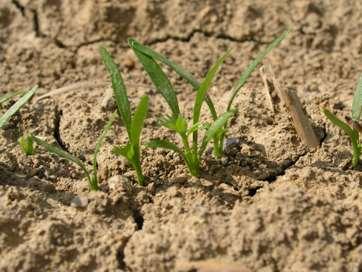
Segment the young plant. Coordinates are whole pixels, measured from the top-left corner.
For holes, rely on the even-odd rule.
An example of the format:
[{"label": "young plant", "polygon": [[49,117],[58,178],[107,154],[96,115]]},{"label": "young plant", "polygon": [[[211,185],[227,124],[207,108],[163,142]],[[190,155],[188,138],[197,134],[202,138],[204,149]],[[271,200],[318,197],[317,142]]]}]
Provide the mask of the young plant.
[{"label": "young plant", "polygon": [[[194,90],[199,90],[200,84],[196,78],[189,72],[185,69],[179,65],[170,60],[163,55],[146,46],[145,46],[138,42],[134,39],[129,39],[129,44],[138,57],[141,53],[156,61],[160,62],[168,66],[189,83],[191,84]],[[231,91],[231,96],[229,100],[227,105],[226,112],[230,111],[232,107],[234,101],[238,94],[240,90],[244,85],[252,73],[262,61],[274,48],[278,46],[287,35],[289,31],[287,29],[278,37],[263,51],[259,53],[242,74],[239,79],[234,86]],[[214,155],[219,159],[223,153],[224,141],[227,131],[228,125],[228,121],[224,125],[224,129],[223,133],[217,134],[213,140],[214,147],[213,150]],[[215,107],[210,97],[206,95],[205,100],[208,106],[212,117],[214,121],[218,119],[218,115],[215,109]]]},{"label": "young plant", "polygon": [[[12,105],[0,118],[0,128],[3,128],[9,121],[11,117],[19,111],[21,107],[25,105],[31,98],[34,95],[38,88],[39,87],[35,86],[32,88],[19,98],[19,100]],[[24,93],[25,92],[18,92],[14,93],[10,93],[0,97],[0,104],[4,103],[6,101],[11,98],[20,94]]]},{"label": "young plant", "polygon": [[133,118],[131,113],[130,104],[122,77],[118,69],[111,56],[105,48],[100,48],[100,53],[103,61],[111,77],[113,91],[118,110],[119,115],[127,131],[129,142],[124,146],[114,147],[113,152],[115,154],[125,157],[134,168],[136,172],[138,183],[143,187],[145,179],[142,171],[140,159],[141,154],[140,149],[140,140],[141,132],[144,126],[144,121],[148,112],[148,97],[146,96],[141,97],[141,99],[134,113]]},{"label": "young plant", "polygon": [[352,126],[343,121],[327,109],[322,109],[322,111],[325,115],[333,124],[337,126],[341,129],[350,137],[352,145],[352,164],[353,168],[357,167],[359,163],[360,157],[362,150],[362,146],[359,139],[359,131],[360,126],[358,122],[360,121],[362,112],[362,75],[357,84],[357,88],[354,95],[352,105]]},{"label": "young plant", "polygon": [[[138,50],[133,50],[149,75],[159,93],[164,97],[171,110],[171,115],[161,119],[161,125],[173,131],[179,136],[183,146],[181,148],[167,140],[155,139],[150,141],[147,145],[152,148],[161,148],[171,150],[177,152],[184,160],[192,176],[199,176],[200,172],[200,161],[208,143],[219,135],[223,133],[223,128],[226,123],[233,115],[234,111],[230,110],[214,120],[211,125],[202,125],[200,121],[201,109],[203,103],[214,79],[228,54],[223,55],[210,69],[206,76],[197,89],[193,110],[192,123],[190,127],[186,118],[182,116],[175,91],[171,83],[156,61],[151,57]],[[198,132],[203,126],[206,130],[205,134],[200,145],[198,139]],[[188,138],[192,134],[192,141]]]},{"label": "young plant", "polygon": [[112,125],[117,117],[117,112],[113,113],[108,121],[104,127],[100,135],[97,139],[95,149],[93,156],[92,170],[89,170],[85,163],[81,160],[68,152],[54,145],[48,143],[36,136],[32,135],[28,135],[24,136],[19,139],[19,144],[23,152],[27,155],[33,155],[35,151],[34,147],[34,143],[41,146],[49,152],[78,165],[83,171],[88,181],[90,189],[93,191],[99,191],[99,185],[97,175],[98,170],[97,157],[99,153],[100,149],[109,130],[111,129]]}]

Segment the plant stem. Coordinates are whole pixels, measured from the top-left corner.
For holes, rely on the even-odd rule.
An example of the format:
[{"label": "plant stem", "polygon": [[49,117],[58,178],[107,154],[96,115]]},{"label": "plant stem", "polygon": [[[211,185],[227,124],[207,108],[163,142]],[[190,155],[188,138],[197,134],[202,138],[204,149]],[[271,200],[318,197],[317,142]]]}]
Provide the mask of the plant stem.
[{"label": "plant stem", "polygon": [[352,164],[353,168],[356,168],[358,166],[360,158],[361,152],[361,148],[359,144],[359,135],[357,130],[353,129],[353,137],[351,137],[351,140],[353,149],[352,160]]},{"label": "plant stem", "polygon": [[194,150],[190,148],[190,146],[188,142],[187,135],[185,134],[180,134],[185,150],[184,155],[186,164],[189,170],[191,175],[197,177],[199,176],[199,170],[200,168],[198,154],[197,149],[195,152]]},{"label": "plant stem", "polygon": [[89,184],[91,191],[97,191],[99,190],[98,181],[96,174],[95,174],[91,177],[88,175],[87,177],[89,181]]},{"label": "plant stem", "polygon": [[223,143],[224,137],[223,135],[220,137],[215,137],[214,140],[214,146],[213,153],[216,158],[219,159],[222,157],[223,153]]},{"label": "plant stem", "polygon": [[134,168],[136,172],[137,178],[137,180],[140,186],[144,186],[144,182],[145,180],[144,176],[142,172],[141,164],[139,159],[137,155],[137,158],[134,160],[133,165]]}]

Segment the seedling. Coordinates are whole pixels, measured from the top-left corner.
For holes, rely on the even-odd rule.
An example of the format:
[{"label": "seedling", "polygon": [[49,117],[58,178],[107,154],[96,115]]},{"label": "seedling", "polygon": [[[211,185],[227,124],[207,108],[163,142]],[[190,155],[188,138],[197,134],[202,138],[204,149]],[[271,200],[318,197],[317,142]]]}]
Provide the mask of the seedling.
[{"label": "seedling", "polygon": [[[149,75],[159,93],[163,96],[171,110],[171,115],[166,117],[162,118],[160,124],[173,131],[179,136],[182,143],[182,148],[167,140],[157,139],[151,140],[147,145],[152,148],[159,148],[168,149],[177,152],[184,160],[192,176],[199,176],[200,168],[200,161],[208,143],[223,133],[223,128],[226,123],[233,115],[234,111],[230,110],[223,114],[209,125],[204,125],[200,123],[201,106],[206,98],[207,91],[210,89],[211,85],[221,66],[228,54],[223,55],[209,70],[205,78],[199,86],[196,94],[196,98],[194,103],[192,123],[190,127],[185,117],[181,114],[180,109],[175,91],[171,83],[158,64],[153,58],[142,52],[135,49],[133,50]],[[205,128],[206,131],[200,146],[198,140],[198,132],[201,128]],[[190,143],[189,136],[192,135],[192,143]]]},{"label": "seedling", "polygon": [[[32,87],[29,91],[25,92],[25,94],[19,98],[19,100],[10,107],[0,118],[0,128],[3,128],[9,121],[11,117],[19,111],[21,107],[25,105],[31,98],[34,95],[38,88],[37,86]],[[23,93],[24,92],[16,92],[14,93],[10,93],[0,97],[0,105],[11,98]]]},{"label": "seedling", "polygon": [[354,169],[358,166],[362,149],[362,146],[359,139],[359,131],[360,126],[358,122],[360,121],[362,112],[362,76],[358,80],[357,88],[354,95],[352,105],[352,126],[343,121],[327,109],[322,110],[325,115],[332,123],[340,128],[350,137],[352,145],[352,165]]},{"label": "seedling", "polygon": [[117,117],[117,113],[113,113],[108,121],[104,127],[101,133],[96,142],[95,150],[93,156],[92,170],[89,170],[87,165],[83,161],[66,151],[61,148],[46,142],[37,136],[31,135],[24,136],[19,139],[19,144],[23,152],[27,155],[33,155],[35,151],[34,144],[35,143],[40,146],[41,146],[49,152],[76,164],[82,169],[88,181],[90,189],[93,191],[99,190],[99,185],[97,175],[98,170],[97,157],[101,147],[108,132],[111,129],[112,125]]},{"label": "seedling", "polygon": [[[147,61],[151,65],[150,61],[143,57],[143,62],[140,58],[141,54],[147,56],[155,62],[156,61],[160,62],[168,66],[189,83],[190,83],[195,91],[199,90],[200,84],[196,78],[192,74],[182,67],[161,54],[146,46],[145,46],[133,39],[129,39],[129,44],[136,54],[147,71],[144,62]],[[252,73],[267,55],[276,47],[280,44],[290,31],[286,30],[278,37],[263,51],[259,53],[242,74],[232,89],[230,98],[227,105],[226,112],[230,111],[233,105],[233,103],[239,92],[246,82]],[[224,140],[227,132],[228,122],[224,123],[224,129],[223,133],[217,134],[213,140],[214,147],[213,150],[214,155],[218,158],[222,157],[223,152]],[[210,97],[206,95],[205,100],[209,108],[212,117],[215,122],[218,118],[218,115],[215,109],[215,107]],[[163,86],[168,90],[167,86]],[[152,78],[153,76],[148,72]],[[156,86],[155,80],[153,80],[155,84]]]},{"label": "seedling", "polygon": [[125,157],[134,168],[136,172],[138,183],[143,187],[145,179],[142,172],[140,158],[141,154],[140,149],[140,140],[141,132],[144,126],[144,121],[147,115],[148,109],[148,97],[143,95],[134,113],[133,118],[131,113],[130,104],[127,94],[127,91],[120,73],[111,56],[105,48],[100,48],[100,53],[103,61],[111,77],[113,91],[118,110],[118,114],[126,129],[129,141],[125,146],[114,147],[113,152],[115,154]]}]

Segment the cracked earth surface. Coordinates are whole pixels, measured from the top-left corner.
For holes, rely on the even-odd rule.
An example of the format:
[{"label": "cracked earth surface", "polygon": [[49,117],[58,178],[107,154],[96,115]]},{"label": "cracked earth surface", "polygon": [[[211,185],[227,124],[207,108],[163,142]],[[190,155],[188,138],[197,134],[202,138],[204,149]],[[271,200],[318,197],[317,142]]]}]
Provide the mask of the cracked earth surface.
[{"label": "cracked earth surface", "polygon": [[[209,262],[228,269],[233,265],[241,271],[362,271],[362,172],[349,169],[350,152],[348,139],[321,116],[320,108],[325,105],[344,118],[349,115],[356,80],[361,72],[362,38],[362,6],[360,1],[260,1],[243,0],[221,1],[140,0],[136,1],[0,0],[0,84],[2,93],[39,84],[38,97],[20,111],[0,135],[0,271],[212,271]],[[252,58],[284,29],[285,25],[291,26],[293,32],[265,61],[272,65],[283,87],[296,90],[321,140],[321,147],[311,151],[300,142],[282,104],[272,114],[267,106],[260,74],[254,73],[235,101],[238,113],[230,129],[233,144],[228,147],[226,156],[219,162],[208,155],[203,163],[203,173],[200,179],[190,178],[180,158],[174,153],[144,149],[143,166],[148,180],[145,188],[135,185],[134,173],[125,162],[111,153],[112,146],[127,141],[122,124],[115,124],[98,158],[102,191],[90,194],[79,168],[42,151],[31,157],[23,156],[16,144],[17,137],[29,131],[41,136],[90,163],[95,141],[115,105],[110,96],[110,83],[98,53],[98,47],[102,45],[110,49],[123,73],[132,105],[137,105],[139,96],[147,94],[151,99],[150,112],[143,135],[143,141],[156,137],[174,137],[167,131],[156,127],[157,118],[168,110],[127,46],[127,38],[132,36],[160,51],[191,71],[198,78],[202,78],[212,63],[229,47],[232,51],[210,92],[219,113],[224,109],[232,85]],[[177,90],[181,107],[186,115],[191,113],[193,90],[175,75],[166,69]],[[86,205],[74,205],[74,199],[86,200]]]}]

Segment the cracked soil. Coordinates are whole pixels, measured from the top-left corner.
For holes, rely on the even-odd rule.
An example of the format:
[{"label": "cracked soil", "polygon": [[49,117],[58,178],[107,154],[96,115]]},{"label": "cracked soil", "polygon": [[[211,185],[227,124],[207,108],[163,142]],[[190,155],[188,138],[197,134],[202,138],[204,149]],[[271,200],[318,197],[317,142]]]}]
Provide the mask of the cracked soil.
[{"label": "cracked soil", "polygon": [[[36,98],[18,113],[0,134],[0,271],[222,271],[296,271],[362,271],[362,171],[350,169],[350,143],[341,131],[329,124],[320,112],[320,107],[328,107],[342,117],[349,116],[352,97],[357,79],[362,70],[362,2],[358,0],[345,1],[311,0],[290,1],[256,0],[205,1],[159,0],[82,0],[0,0],[0,93],[27,88],[37,83],[41,88]],[[196,179],[189,176],[180,158],[171,152],[143,149],[143,168],[148,179],[146,188],[135,185],[134,172],[124,161],[111,153],[112,146],[127,141],[123,125],[117,122],[102,148],[98,162],[102,191],[89,194],[86,181],[77,167],[42,151],[31,157],[24,157],[16,143],[19,136],[31,131],[90,163],[95,141],[110,114],[116,109],[111,97],[110,81],[98,53],[98,46],[104,45],[112,52],[123,74],[133,106],[137,104],[140,96],[146,94],[151,98],[150,112],[143,135],[143,141],[156,137],[174,137],[170,132],[157,127],[157,118],[168,109],[127,46],[127,38],[131,36],[161,52],[188,69],[200,80],[212,63],[230,47],[233,55],[227,59],[210,93],[220,111],[225,108],[231,87],[252,58],[287,26],[294,30],[282,44],[269,55],[265,62],[271,64],[283,87],[296,90],[321,140],[320,148],[311,151],[301,143],[282,104],[274,114],[268,109],[260,75],[257,70],[236,98],[237,115],[231,125],[229,136],[232,140],[225,157],[220,162],[207,155],[204,161],[202,178]],[[194,93],[190,87],[173,73],[166,70],[176,88],[183,112],[190,117]],[[74,198],[86,201],[86,205],[74,205]]]}]

